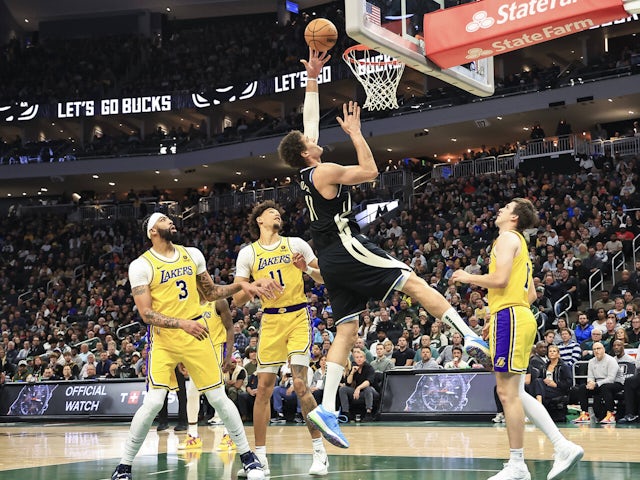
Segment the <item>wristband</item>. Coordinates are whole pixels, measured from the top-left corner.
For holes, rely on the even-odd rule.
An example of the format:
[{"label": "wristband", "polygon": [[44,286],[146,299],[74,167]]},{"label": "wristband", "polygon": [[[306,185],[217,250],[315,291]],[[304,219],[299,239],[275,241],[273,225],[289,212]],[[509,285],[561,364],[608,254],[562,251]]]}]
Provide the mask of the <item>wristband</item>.
[{"label": "wristband", "polygon": [[307,266],[306,270],[305,271],[306,274],[311,275],[318,270],[310,266]]}]

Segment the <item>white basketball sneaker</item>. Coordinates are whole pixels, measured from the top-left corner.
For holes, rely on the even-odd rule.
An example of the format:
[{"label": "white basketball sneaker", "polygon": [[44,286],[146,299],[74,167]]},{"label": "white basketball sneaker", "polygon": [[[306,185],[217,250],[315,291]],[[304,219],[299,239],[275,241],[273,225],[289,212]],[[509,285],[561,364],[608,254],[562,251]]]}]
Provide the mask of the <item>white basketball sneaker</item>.
[{"label": "white basketball sneaker", "polygon": [[518,464],[509,462],[504,464],[504,468],[499,472],[495,475],[489,478],[488,480],[531,480],[531,476],[525,463]]},{"label": "white basketball sneaker", "polygon": [[555,453],[555,457],[553,466],[547,477],[547,480],[555,480],[561,478],[562,475],[570,470],[584,455],[584,451],[582,447],[569,441],[568,441],[558,448]]},{"label": "white basketball sneaker", "polygon": [[308,473],[314,476],[326,476],[328,473],[328,468],[329,464],[328,457],[326,451],[322,451],[314,450],[313,455],[313,461]]}]

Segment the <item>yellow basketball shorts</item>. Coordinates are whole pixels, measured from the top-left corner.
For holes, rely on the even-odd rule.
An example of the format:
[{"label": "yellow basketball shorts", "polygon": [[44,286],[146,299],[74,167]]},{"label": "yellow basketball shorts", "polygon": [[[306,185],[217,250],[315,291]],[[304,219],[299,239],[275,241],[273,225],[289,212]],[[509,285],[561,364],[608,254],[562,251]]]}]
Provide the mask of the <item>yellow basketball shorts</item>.
[{"label": "yellow basketball shorts", "polygon": [[262,318],[261,323],[259,340],[257,348],[257,358],[259,367],[283,365],[291,355],[309,355],[312,340],[311,336],[312,332],[310,316],[306,307],[293,312],[270,314],[265,313]]},{"label": "yellow basketball shorts", "polygon": [[[199,391],[206,391],[223,385],[223,375],[221,366],[223,359],[223,344],[214,345],[209,337],[201,341],[190,335],[181,329],[171,329],[151,327],[151,334],[150,349],[148,359],[148,380],[151,388],[162,388],[175,391],[178,387],[175,375],[175,368],[181,361],[187,369],[190,377]],[[208,327],[206,318],[195,320]]]},{"label": "yellow basketball shorts", "polygon": [[537,325],[534,316],[529,308],[522,306],[515,306],[500,310],[491,317],[489,341],[494,367],[494,371],[521,374],[525,374],[529,363],[531,349],[535,341]]}]

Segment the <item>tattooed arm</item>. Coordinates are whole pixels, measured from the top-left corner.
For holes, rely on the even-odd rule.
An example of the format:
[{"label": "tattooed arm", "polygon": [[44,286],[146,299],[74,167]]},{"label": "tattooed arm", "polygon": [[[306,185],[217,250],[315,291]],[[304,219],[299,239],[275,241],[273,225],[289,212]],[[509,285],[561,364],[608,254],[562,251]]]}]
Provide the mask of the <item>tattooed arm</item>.
[{"label": "tattooed arm", "polygon": [[143,320],[147,324],[164,328],[182,329],[199,340],[203,340],[207,337],[208,333],[207,329],[201,323],[191,320],[186,320],[168,316],[152,309],[152,300],[149,285],[141,285],[132,288],[132,295],[139,313]]},{"label": "tattooed arm", "polygon": [[271,299],[275,298],[282,293],[282,288],[280,284],[272,279],[261,279],[252,283],[245,280],[235,282],[230,285],[220,285],[214,284],[212,279],[207,271],[197,275],[198,290],[207,301],[214,301],[233,296],[239,292],[244,292],[250,298],[257,296],[265,297]]}]

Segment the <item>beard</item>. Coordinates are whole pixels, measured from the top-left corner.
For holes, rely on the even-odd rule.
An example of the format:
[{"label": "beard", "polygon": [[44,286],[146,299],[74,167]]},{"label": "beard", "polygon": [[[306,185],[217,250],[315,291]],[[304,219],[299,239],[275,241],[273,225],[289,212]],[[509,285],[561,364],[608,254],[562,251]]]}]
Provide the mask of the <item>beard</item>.
[{"label": "beard", "polygon": [[158,234],[160,238],[168,242],[177,243],[179,243],[180,237],[181,239],[179,232],[173,232],[169,229],[158,229]]}]

